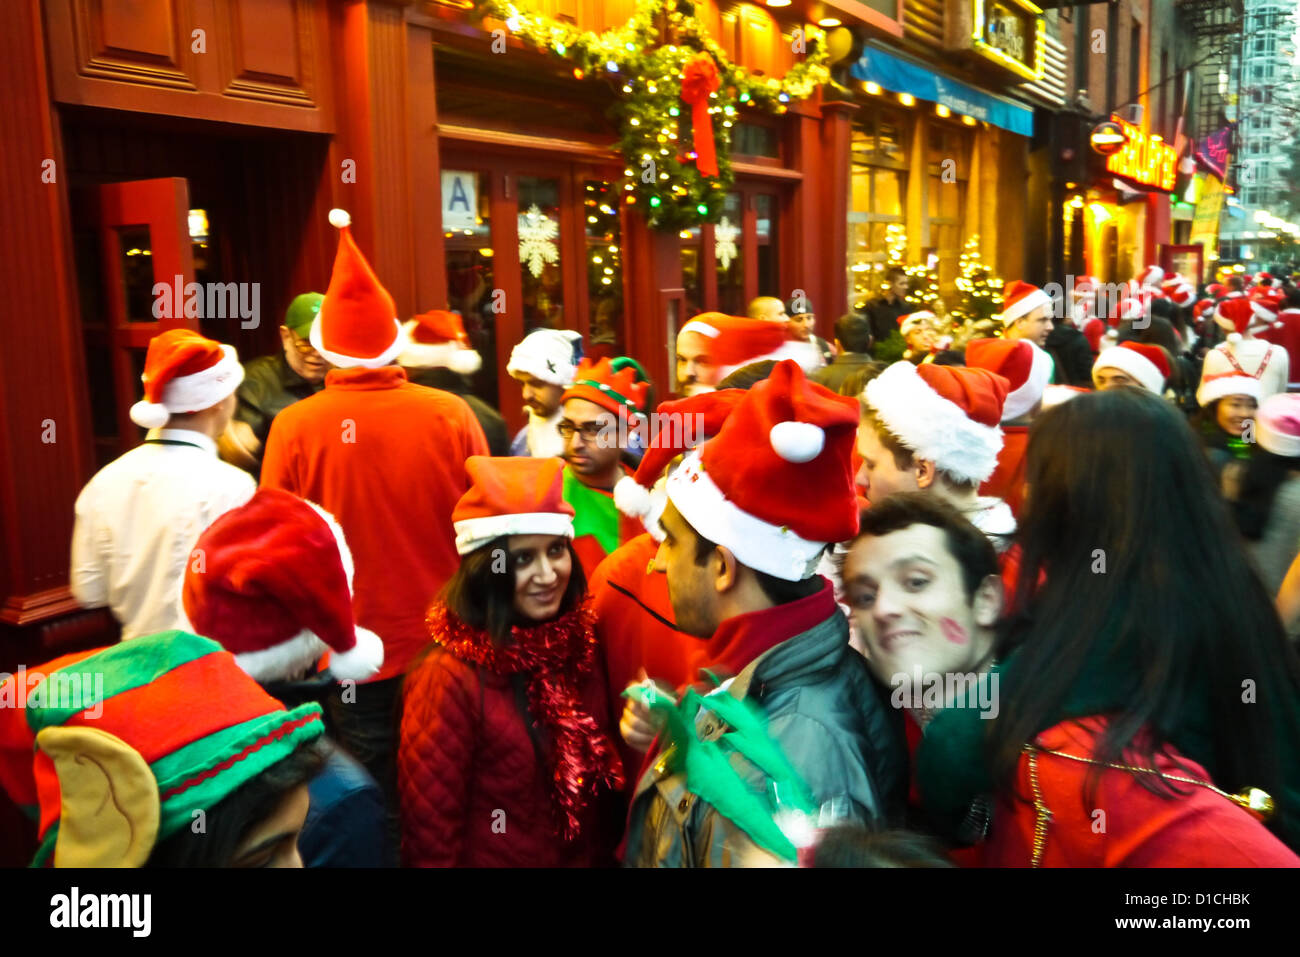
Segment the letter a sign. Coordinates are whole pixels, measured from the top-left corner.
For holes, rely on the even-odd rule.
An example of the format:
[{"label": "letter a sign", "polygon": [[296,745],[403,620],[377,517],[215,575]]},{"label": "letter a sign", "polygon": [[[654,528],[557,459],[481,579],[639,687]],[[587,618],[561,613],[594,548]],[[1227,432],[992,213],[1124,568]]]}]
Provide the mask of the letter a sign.
[{"label": "letter a sign", "polygon": [[444,232],[457,231],[475,228],[478,207],[477,196],[477,174],[465,171],[443,170],[441,176],[442,198],[442,219]]}]

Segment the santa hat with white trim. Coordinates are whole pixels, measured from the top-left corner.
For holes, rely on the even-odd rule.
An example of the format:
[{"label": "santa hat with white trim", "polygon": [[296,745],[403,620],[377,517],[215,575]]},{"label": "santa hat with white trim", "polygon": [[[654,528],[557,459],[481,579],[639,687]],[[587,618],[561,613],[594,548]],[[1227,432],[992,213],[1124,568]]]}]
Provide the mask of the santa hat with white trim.
[{"label": "santa hat with white trim", "polygon": [[312,346],[326,361],[339,368],[377,368],[393,364],[406,346],[406,338],[396,314],[395,303],[355,243],[350,230],[351,216],[343,209],[332,209],[329,214],[329,222],[341,231],[329,285],[309,337]]},{"label": "santa hat with white trim", "polygon": [[851,539],[857,533],[858,517],[851,458],[859,417],[857,401],[809,381],[795,361],[779,361],[768,378],[745,392],[714,438],[689,453],[667,482],[668,499],[699,535],[729,549],[742,565],[789,582],[811,578],[827,545]]},{"label": "santa hat with white trim", "polygon": [[469,456],[465,463],[471,485],[457,503],[452,516],[458,554],[466,555],[502,536],[535,534],[574,537],[573,523],[574,509],[563,498],[563,461],[557,458]]},{"label": "santa hat with white trim", "polygon": [[1101,282],[1097,277],[1084,275],[1077,277],[1072,290],[1072,295],[1077,298],[1085,297],[1094,295],[1098,292]]},{"label": "santa hat with white trim", "polygon": [[1269,300],[1254,300],[1244,297],[1238,297],[1221,300],[1214,313],[1214,322],[1228,332],[1227,341],[1234,343],[1240,341],[1246,332],[1252,332],[1265,328],[1277,319],[1277,312]]},{"label": "santa hat with white trim", "polygon": [[1165,277],[1165,272],[1161,267],[1153,265],[1147,265],[1135,278],[1136,283],[1143,288],[1153,289],[1158,290]]},{"label": "santa hat with white trim", "polygon": [[1165,281],[1161,287],[1163,296],[1175,305],[1181,307],[1191,306],[1195,300],[1195,289],[1188,281],[1179,275],[1176,275],[1170,279]]},{"label": "santa hat with white trim", "polygon": [[866,385],[864,399],[883,425],[920,459],[932,461],[937,468],[961,482],[982,483],[994,473],[1004,437],[1000,427],[1009,380],[986,369],[925,364],[918,367],[905,360],[895,363]]},{"label": "santa hat with white trim", "polygon": [[[1232,368],[1223,371],[1209,372],[1210,362],[1206,362],[1207,369],[1203,374],[1196,395],[1198,404],[1204,407],[1217,400],[1230,396],[1243,396],[1259,400],[1261,393],[1261,384],[1258,378]],[[1207,360],[1216,353],[1215,349],[1207,353]]]},{"label": "santa hat with white trim", "polygon": [[1260,446],[1273,454],[1290,458],[1300,457],[1300,395],[1281,393],[1270,396],[1262,403],[1255,417],[1256,425],[1256,438]]},{"label": "santa hat with white trim", "polygon": [[384,646],[378,635],[356,624],[352,604],[353,560],[341,528],[331,514],[311,503],[279,489],[261,488],[247,503],[220,516],[198,539],[183,582],[182,599],[185,612],[197,632],[222,644],[250,676],[262,683],[294,678],[329,652],[331,672],[336,678],[362,680],[377,674],[384,660]]},{"label": "santa hat with white trim", "polygon": [[447,368],[457,373],[468,375],[478,371],[482,364],[481,356],[473,349],[459,314],[445,310],[432,310],[410,319],[403,327],[409,343],[396,360],[401,366],[415,368]]},{"label": "santa hat with white trim", "polygon": [[899,316],[898,321],[901,336],[905,337],[914,330],[921,327],[928,323],[936,320],[935,314],[929,310],[921,310]]},{"label": "santa hat with white trim", "polygon": [[1020,280],[1015,280],[1005,285],[1002,310],[999,318],[1005,327],[1009,327],[1016,321],[1042,306],[1051,308],[1053,304],[1052,299],[1040,288]]},{"label": "santa hat with white trim", "polygon": [[692,318],[680,329],[678,336],[691,332],[699,334],[710,340],[708,353],[710,361],[719,368],[719,380],[750,363],[770,360],[779,361],[790,358],[805,367],[810,353],[810,344],[790,339],[788,321],[731,316],[717,312],[701,313]]},{"label": "santa hat with white trim", "polygon": [[1002,415],[1002,422],[1018,419],[1030,412],[1041,400],[1053,373],[1053,361],[1048,353],[1030,341],[989,338],[970,341],[966,349],[966,366],[985,369],[1007,379],[1010,391],[1006,395]]},{"label": "santa hat with white trim", "polygon": [[1095,384],[1099,369],[1110,368],[1125,373],[1139,382],[1143,388],[1159,396],[1164,394],[1165,385],[1171,373],[1168,355],[1157,345],[1127,341],[1116,346],[1103,350],[1094,363],[1092,374]]},{"label": "santa hat with white trim", "polygon": [[144,398],[132,405],[129,412],[131,420],[143,428],[150,429],[164,427],[171,415],[201,411],[217,404],[237,390],[245,375],[234,347],[217,343],[189,329],[170,329],[150,339],[143,375]]}]

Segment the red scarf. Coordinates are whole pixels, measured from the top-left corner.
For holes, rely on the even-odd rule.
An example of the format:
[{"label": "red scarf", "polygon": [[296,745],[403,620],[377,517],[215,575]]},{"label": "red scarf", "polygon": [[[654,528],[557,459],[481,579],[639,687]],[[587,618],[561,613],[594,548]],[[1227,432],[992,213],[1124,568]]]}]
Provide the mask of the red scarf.
[{"label": "red scarf", "polygon": [[582,680],[592,671],[595,649],[594,614],[586,600],[574,610],[551,621],[528,628],[512,627],[510,646],[496,647],[484,631],[469,627],[440,602],[430,608],[426,620],[432,638],[456,658],[498,675],[526,674],[528,681],[528,699],[531,716],[547,733],[553,743],[548,761],[554,804],[566,842],[576,838],[580,829],[580,817],[597,782],[602,782],[612,790],[620,790],[624,784],[617,752],[592,715],[584,709],[578,690]]}]

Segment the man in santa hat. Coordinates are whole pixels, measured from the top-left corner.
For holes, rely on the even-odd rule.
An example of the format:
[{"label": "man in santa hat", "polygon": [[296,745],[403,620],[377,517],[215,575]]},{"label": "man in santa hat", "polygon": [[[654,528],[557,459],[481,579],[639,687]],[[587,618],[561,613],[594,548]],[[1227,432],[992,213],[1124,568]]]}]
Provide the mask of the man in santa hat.
[{"label": "man in santa hat", "polygon": [[275,416],[289,405],[321,390],[329,366],[310,344],[310,331],[323,299],[323,294],[308,292],[294,298],[279,329],[282,351],[273,355],[255,358],[244,364],[244,379],[236,393],[238,402],[232,421],[218,443],[222,458],[259,476],[266,439]]},{"label": "man in santa hat", "polygon": [[942,497],[985,533],[1000,552],[1008,547],[1015,528],[1014,514],[1000,498],[979,495],[979,486],[993,475],[1004,440],[1000,424],[1010,384],[1003,376],[984,369],[929,364],[918,367],[898,361],[865,386],[857,448],[864,462],[857,479],[873,503],[899,491],[925,491]]},{"label": "man in santa hat", "polygon": [[938,320],[934,313],[928,310],[919,310],[899,317],[899,330],[907,347],[902,357],[915,365],[934,361],[939,337],[937,326]]},{"label": "man in santa hat", "polygon": [[1002,412],[1003,445],[997,456],[997,467],[992,475],[980,485],[979,495],[999,498],[1006,502],[1013,515],[1018,516],[1024,495],[1025,460],[1031,423],[1041,409],[1043,398],[1051,379],[1052,361],[1046,352],[1026,340],[982,339],[969,342],[966,352],[966,364],[972,368],[980,368],[1004,377],[1009,385]]},{"label": "man in santa hat", "polygon": [[570,330],[545,328],[532,331],[513,348],[506,372],[521,384],[523,402],[528,421],[511,442],[510,454],[543,457],[563,455],[564,443],[558,432],[563,392],[572,382],[583,353],[581,334]]},{"label": "man in santa hat", "polygon": [[574,546],[588,578],[606,555],[641,532],[637,521],[619,513],[613,495],[616,484],[629,473],[623,459],[634,434],[645,429],[650,384],[642,366],[627,356],[593,362],[584,359],[562,397],[559,431],[564,443],[563,497],[574,510]]},{"label": "man in santa hat", "polygon": [[[828,545],[851,538],[858,525],[850,459],[857,419],[856,402],[807,381],[795,362],[784,361],[740,399],[715,437],[691,452],[667,482],[667,504],[660,519],[665,535],[653,567],[665,576],[678,629],[708,641],[708,670],[729,679],[701,700],[693,690],[674,708],[658,747],[637,783],[625,841],[625,863],[635,866],[737,866],[754,845],[791,861],[813,827],[840,819],[883,824],[900,807],[905,788],[901,728],[880,699],[861,658],[848,647],[848,627],[828,581],[814,573]],[[717,759],[682,765],[681,756],[695,749]],[[736,749],[729,759],[718,751],[723,734]],[[768,761],[746,746],[762,738]]]},{"label": "man in santa hat", "polygon": [[791,339],[787,321],[738,317],[713,312],[698,315],[689,320],[678,333],[676,344],[676,373],[678,396],[689,396],[713,390],[727,375],[748,364],[769,360],[793,359],[805,368],[816,350],[807,343]]},{"label": "man in santa hat", "polygon": [[1134,387],[1144,389],[1158,396],[1163,396],[1172,370],[1169,354],[1159,345],[1130,341],[1126,341],[1101,352],[1093,367],[1093,382],[1098,391],[1121,387]]},{"label": "man in santa hat", "polygon": [[1016,280],[1006,284],[1000,317],[1003,327],[1003,337],[1014,340],[1027,339],[1041,348],[1046,345],[1047,337],[1054,327],[1052,314],[1053,300],[1041,289],[1021,280]]},{"label": "man in santa hat", "polygon": [[493,456],[508,456],[510,440],[505,420],[495,409],[470,391],[469,377],[481,368],[482,358],[472,347],[459,313],[443,310],[434,310],[418,315],[403,325],[409,343],[398,358],[398,364],[405,368],[409,379],[416,384],[443,390],[459,396],[470,407],[483,430]]},{"label": "man in santa hat", "polygon": [[151,339],[143,372],[144,398],[130,407],[131,420],[148,431],[143,443],[101,469],[84,488],[76,500],[70,574],[71,593],[84,608],[108,607],[121,625],[122,640],[172,629],[190,630],[180,603],[180,583],[196,540],[205,527],[225,512],[248,501],[257,487],[248,473],[217,458],[217,439],[225,432],[236,406],[235,392],[245,376],[233,346],[222,345],[187,329],[172,329]]},{"label": "man in santa hat", "polygon": [[393,856],[399,831],[395,788],[396,701],[405,669],[428,642],[424,619],[429,603],[454,572],[459,561],[450,514],[470,483],[463,464],[469,455],[487,455],[486,439],[469,406],[452,394],[412,384],[396,360],[407,345],[394,302],[353,240],[348,213],[332,209],[329,221],[341,231],[331,280],[310,336],[314,347],[334,368],[327,376],[325,390],[288,408],[277,417],[268,440],[262,475],[262,487],[282,489],[319,504],[337,518],[351,546],[356,568],[354,607],[358,624],[382,637],[385,650],[383,667],[369,681],[346,686],[328,700],[330,712],[341,742],[360,760],[386,791]]},{"label": "man in santa hat", "polygon": [[1260,401],[1287,390],[1289,379],[1289,356],[1285,348],[1256,337],[1257,333],[1267,328],[1277,320],[1281,303],[1273,296],[1254,299],[1241,296],[1220,301],[1213,315],[1215,324],[1227,333],[1226,341],[1207,351],[1203,360],[1202,379],[1230,372],[1238,372],[1253,376],[1260,381]]}]

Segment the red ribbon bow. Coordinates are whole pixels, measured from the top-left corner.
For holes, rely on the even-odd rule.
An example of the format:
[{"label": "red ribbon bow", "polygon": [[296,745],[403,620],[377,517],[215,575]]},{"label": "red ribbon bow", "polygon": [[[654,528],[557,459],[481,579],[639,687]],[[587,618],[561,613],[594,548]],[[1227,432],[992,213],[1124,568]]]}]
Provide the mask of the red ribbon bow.
[{"label": "red ribbon bow", "polygon": [[710,95],[718,90],[720,83],[717,67],[710,54],[700,53],[688,62],[682,73],[682,100],[692,107],[692,119],[697,168],[702,175],[715,177],[719,176],[711,115],[708,111]]}]

